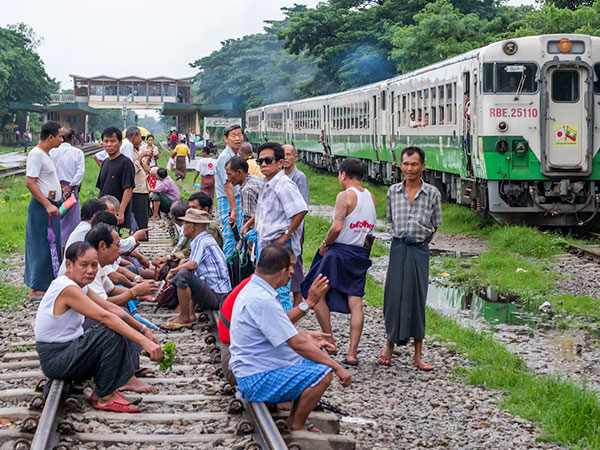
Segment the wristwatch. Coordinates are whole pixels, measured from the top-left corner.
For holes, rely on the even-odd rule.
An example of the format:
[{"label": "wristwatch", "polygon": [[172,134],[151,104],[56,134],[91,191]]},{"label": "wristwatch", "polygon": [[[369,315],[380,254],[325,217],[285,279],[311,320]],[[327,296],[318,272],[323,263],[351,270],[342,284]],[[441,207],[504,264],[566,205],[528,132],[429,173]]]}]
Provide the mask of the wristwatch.
[{"label": "wristwatch", "polygon": [[304,313],[306,313],[311,309],[306,301],[303,301],[298,304],[298,306],[299,310]]},{"label": "wristwatch", "polygon": [[286,229],[284,233],[285,236],[290,237],[291,233],[290,234],[289,229]]}]

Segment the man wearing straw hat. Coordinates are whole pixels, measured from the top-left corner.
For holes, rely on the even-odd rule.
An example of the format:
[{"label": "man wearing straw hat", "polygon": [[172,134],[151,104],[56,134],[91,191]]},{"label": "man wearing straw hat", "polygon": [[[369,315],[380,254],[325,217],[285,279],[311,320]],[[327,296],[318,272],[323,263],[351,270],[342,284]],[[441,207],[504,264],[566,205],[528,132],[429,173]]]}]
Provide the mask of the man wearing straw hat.
[{"label": "man wearing straw hat", "polygon": [[191,208],[180,219],[183,223],[183,235],[190,240],[191,253],[189,259],[181,261],[178,266],[170,270],[165,279],[177,288],[177,296],[180,307],[180,314],[161,326],[161,328],[170,331],[191,328],[197,319],[194,313],[194,304],[198,305],[201,309],[218,310],[221,301],[231,289],[231,285],[226,262],[223,252],[213,237],[207,232],[207,228],[211,221],[211,217],[207,212]]}]

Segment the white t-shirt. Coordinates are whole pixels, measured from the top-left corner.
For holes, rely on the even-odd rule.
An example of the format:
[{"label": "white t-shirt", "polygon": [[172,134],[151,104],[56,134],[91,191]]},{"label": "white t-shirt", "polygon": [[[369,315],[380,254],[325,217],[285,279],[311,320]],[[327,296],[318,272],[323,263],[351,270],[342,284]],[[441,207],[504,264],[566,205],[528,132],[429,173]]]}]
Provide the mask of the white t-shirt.
[{"label": "white t-shirt", "polygon": [[[71,245],[75,243],[84,241],[86,235],[91,229],[91,224],[85,221],[81,221],[77,226],[70,235],[65,246],[65,252]],[[66,258],[63,258],[59,271],[58,275],[60,276],[66,274]]]},{"label": "white t-shirt", "polygon": [[60,183],[57,175],[55,166],[50,156],[46,154],[43,150],[36,146],[30,152],[27,158],[26,169],[26,176],[34,178],[37,178],[37,185],[44,196],[56,202],[62,200],[62,192]]},{"label": "white t-shirt", "polygon": [[127,138],[123,139],[122,144],[120,150],[121,154],[127,156],[133,163],[134,159],[134,147],[132,143]]},{"label": "white t-shirt", "polygon": [[103,299],[106,300],[110,292],[114,289],[114,285],[108,276],[106,272],[104,267],[98,266],[97,274],[95,278],[92,283],[91,283],[86,287],[90,289]]},{"label": "white t-shirt", "polygon": [[[41,301],[38,308],[35,323],[35,333],[36,341],[47,343],[62,343],[71,341],[80,337],[83,333],[83,324],[85,316],[72,309],[58,316],[54,316],[54,306],[56,299],[64,289],[70,286],[78,286],[74,281],[63,275],[53,280]],[[83,287],[83,292],[87,294],[87,287]]]},{"label": "white t-shirt", "polygon": [[196,171],[199,172],[201,176],[210,175],[214,176],[216,164],[216,160],[209,158],[199,158],[196,168]]}]

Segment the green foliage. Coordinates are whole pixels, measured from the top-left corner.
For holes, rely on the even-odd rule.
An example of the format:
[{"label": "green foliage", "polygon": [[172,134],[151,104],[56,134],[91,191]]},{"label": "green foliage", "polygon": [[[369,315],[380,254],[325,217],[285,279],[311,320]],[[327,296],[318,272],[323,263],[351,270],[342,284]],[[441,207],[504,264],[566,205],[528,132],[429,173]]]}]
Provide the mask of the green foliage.
[{"label": "green foliage", "polygon": [[[162,352],[163,350],[163,356],[161,360],[155,363],[159,365],[159,370],[163,372],[172,371],[173,362],[177,352],[176,345],[172,341],[168,341],[163,344]],[[150,356],[145,350],[141,354],[144,356]]]},{"label": "green foliage", "polygon": [[563,311],[570,314],[587,318],[593,318],[597,321],[600,316],[600,299],[587,296],[575,296],[571,294],[556,294],[546,298],[552,305],[555,312]]},{"label": "green foliage", "polygon": [[14,311],[18,310],[27,297],[28,292],[28,288],[21,286],[13,286],[4,282],[5,281],[0,280],[0,311]]},{"label": "green foliage", "polygon": [[38,39],[30,28],[23,24],[19,24],[8,28],[0,28],[0,128],[3,128],[6,123],[11,120],[12,113],[9,109],[9,102],[18,101],[31,103],[38,102],[48,102],[49,94],[58,90],[58,85],[46,72],[42,61],[36,52],[36,48],[39,43]]},{"label": "green foliage", "polygon": [[568,243],[566,239],[555,232],[541,231],[535,228],[523,226],[505,226],[495,228],[489,237],[489,243],[490,247],[498,250],[510,251],[520,255],[538,258],[547,258],[564,251]]},{"label": "green foliage", "polygon": [[590,6],[583,6],[576,10],[572,10],[567,8],[560,9],[552,5],[545,5],[539,10],[530,13],[515,24],[515,29],[514,36],[517,37],[541,34],[560,33],[572,33],[581,34],[600,35],[600,1],[596,1]]},{"label": "green foliage", "polygon": [[464,234],[472,236],[487,237],[495,225],[494,221],[490,219],[484,219],[470,209],[460,205],[445,203],[442,206],[443,220],[439,232],[454,234]]},{"label": "green foliage", "polygon": [[[190,65],[200,70],[195,80],[198,90],[199,101],[206,103],[216,103],[231,102],[233,106],[233,114],[242,117],[245,109],[295,98],[295,89],[308,80],[314,70],[314,59],[305,55],[291,55],[282,48],[282,43],[277,38],[277,34],[285,25],[286,21],[268,21],[264,33],[249,35],[239,39],[229,39],[221,43],[222,47],[208,56],[195,61]],[[288,15],[305,7],[297,6],[292,9],[286,9]]]},{"label": "green foliage", "polygon": [[[113,126],[119,129],[123,129],[123,120],[122,111],[118,109],[100,109],[98,114],[89,116],[88,124],[88,128],[96,133],[98,139],[102,131],[106,128]],[[127,110],[127,126],[135,125],[134,117],[136,113],[132,110]]]}]

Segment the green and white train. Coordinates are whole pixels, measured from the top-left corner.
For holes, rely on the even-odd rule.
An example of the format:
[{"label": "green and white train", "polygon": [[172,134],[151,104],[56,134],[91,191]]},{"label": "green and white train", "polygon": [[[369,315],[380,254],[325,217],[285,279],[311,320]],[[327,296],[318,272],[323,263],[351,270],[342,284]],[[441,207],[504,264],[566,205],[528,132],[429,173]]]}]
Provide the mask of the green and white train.
[{"label": "green and white train", "polygon": [[369,179],[385,183],[396,183],[402,174],[394,161],[397,153],[407,146],[419,146],[425,151],[427,170],[423,178],[439,188],[445,200],[467,205],[504,223],[523,223],[535,225],[562,226],[580,225],[594,220],[600,208],[600,156],[597,151],[600,140],[600,38],[584,35],[541,35],[508,40],[489,45],[404,75],[339,93],[264,106],[246,111],[246,129],[250,141],[256,144],[267,141],[294,143],[304,161],[311,165],[335,171],[343,157],[360,157],[367,165]]}]

